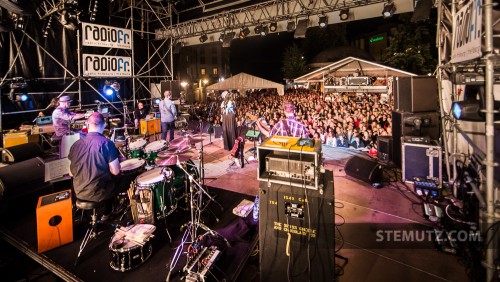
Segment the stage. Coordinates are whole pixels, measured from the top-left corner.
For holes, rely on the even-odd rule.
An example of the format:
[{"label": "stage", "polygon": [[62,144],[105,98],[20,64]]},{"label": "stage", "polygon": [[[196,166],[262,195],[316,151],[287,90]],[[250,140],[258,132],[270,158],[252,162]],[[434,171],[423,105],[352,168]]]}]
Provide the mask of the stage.
[{"label": "stage", "polygon": [[[386,248],[376,249],[364,246],[363,241],[369,234],[356,234],[352,232],[350,223],[360,223],[429,224],[422,216],[422,207],[414,205],[411,199],[415,196],[401,183],[392,182],[384,183],[384,187],[377,189],[368,184],[346,175],[343,167],[352,156],[365,153],[355,150],[324,147],[323,154],[325,168],[333,171],[334,179],[335,213],[335,243],[339,254],[349,259],[347,265],[337,259],[336,266],[340,281],[411,281],[467,281],[466,267],[459,263],[460,257],[440,252],[430,246],[420,249]],[[226,236],[236,251],[229,251],[218,261],[217,266],[221,271],[217,277],[235,281],[259,281],[258,258],[255,254],[254,247],[257,237],[257,231],[254,224],[249,218],[243,219],[232,214],[231,210],[243,199],[253,200],[258,191],[257,171],[257,162],[251,158],[251,151],[244,155],[249,159],[244,168],[229,166],[231,160],[228,151],[223,150],[221,140],[212,138],[212,144],[205,138],[204,155],[206,183],[210,191],[224,207],[224,212],[212,203],[210,208],[220,220],[216,222],[212,215],[207,215],[207,226]],[[158,225],[153,242],[153,253],[150,259],[136,269],[123,273],[112,270],[109,265],[110,254],[108,246],[112,232],[112,228],[99,235],[99,240],[90,242],[78,266],[73,265],[84,231],[80,224],[75,223],[75,241],[69,244],[47,252],[39,256],[38,263],[44,267],[35,267],[29,264],[20,265],[12,265],[7,258],[0,258],[1,265],[11,275],[8,280],[17,280],[24,275],[23,270],[28,270],[35,273],[41,269],[46,268],[53,272],[52,265],[60,267],[61,273],[56,274],[66,280],[77,279],[88,281],[118,280],[133,281],[138,279],[152,281],[165,281],[168,273],[168,265],[181,234],[180,226],[189,221],[188,213],[179,209],[167,218],[167,226],[175,239],[170,247],[165,231],[165,225]],[[1,222],[2,237],[25,253],[31,253],[36,256],[36,232],[34,213],[29,213],[18,219],[14,216]],[[55,275],[44,275],[39,281],[53,281]],[[174,272],[170,278],[174,281],[180,279],[179,275]],[[245,145],[245,150],[249,149],[253,144],[248,141]],[[199,153],[192,158],[198,165]],[[235,252],[243,256],[237,259],[233,257]],[[45,263],[49,259],[53,264]]]}]

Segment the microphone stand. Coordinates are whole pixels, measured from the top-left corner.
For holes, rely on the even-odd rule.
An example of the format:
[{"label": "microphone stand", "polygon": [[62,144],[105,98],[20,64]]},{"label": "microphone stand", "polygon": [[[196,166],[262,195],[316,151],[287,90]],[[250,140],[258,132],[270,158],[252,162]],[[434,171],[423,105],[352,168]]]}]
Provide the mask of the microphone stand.
[{"label": "microphone stand", "polygon": [[124,127],[127,122],[131,122],[132,121],[128,115],[128,110],[127,106],[125,102],[118,93],[116,95],[119,100],[121,101],[123,109],[124,121]]},{"label": "microphone stand", "polygon": [[[188,178],[190,182],[190,201],[191,213],[190,211],[191,220],[187,223],[181,226],[181,229],[186,228],[180,244],[176,249],[176,250],[170,264],[169,271],[166,281],[169,281],[171,273],[177,264],[180,257],[185,244],[194,243],[197,239],[197,231],[199,227],[206,231],[212,234],[219,234],[214,231],[208,228],[207,226],[200,222],[200,219],[202,210],[195,205],[194,198],[194,191],[195,185],[199,190],[199,198],[197,202],[199,204],[201,204],[201,200],[204,194],[212,201],[216,202],[223,210],[223,207],[211,196],[203,188],[199,183],[195,181],[193,176],[189,174],[187,170],[182,166],[178,158],[176,165],[183,171]],[[220,235],[227,243],[227,239]],[[187,241],[189,235],[191,241]]]}]

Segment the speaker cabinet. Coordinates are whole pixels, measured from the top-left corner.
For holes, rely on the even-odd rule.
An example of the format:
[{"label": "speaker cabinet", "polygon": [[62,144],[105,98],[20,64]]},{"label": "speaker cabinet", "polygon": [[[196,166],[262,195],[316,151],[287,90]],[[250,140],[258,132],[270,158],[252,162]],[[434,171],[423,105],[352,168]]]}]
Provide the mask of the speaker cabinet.
[{"label": "speaker cabinet", "polygon": [[47,186],[44,182],[45,164],[41,158],[35,158],[17,163],[0,168],[0,199],[5,198],[3,202],[7,199],[17,198],[23,195],[29,194],[37,190]]},{"label": "speaker cabinet", "polygon": [[392,136],[378,136],[377,141],[377,156],[379,160],[388,162],[392,161],[393,149],[392,150],[393,142]]},{"label": "speaker cabinet", "polygon": [[[316,190],[260,181],[259,188],[259,219],[260,265],[260,281],[286,281],[286,277],[293,277],[292,281],[334,281],[335,275],[334,197],[333,176],[333,171],[326,171],[321,176],[323,185],[321,190]],[[291,273],[287,275],[289,268]]]},{"label": "speaker cabinet", "polygon": [[3,149],[2,154],[2,161],[9,163],[15,163],[20,162],[34,158],[43,156],[43,150],[41,146],[37,143],[27,143],[25,144],[18,145]]},{"label": "speaker cabinet", "polygon": [[[402,141],[400,140],[405,136],[428,136],[432,140],[438,140],[440,136],[439,113],[437,112],[430,112],[414,113],[408,112],[392,111],[392,122],[393,152],[392,156],[393,158],[393,162],[397,167],[401,167],[402,163],[401,148]],[[430,124],[422,124],[419,131],[414,125],[416,118],[428,120]]]},{"label": "speaker cabinet", "polygon": [[383,166],[377,163],[377,161],[372,159],[368,157],[358,156],[357,155],[348,160],[345,166],[345,170],[346,174],[357,179],[365,182],[371,184],[380,182],[382,177]]},{"label": "speaker cabinet", "polygon": [[221,138],[222,136],[222,126],[215,126],[213,127],[214,131],[214,137],[217,138]]},{"label": "speaker cabinet", "polygon": [[176,100],[180,98],[180,94],[181,90],[180,81],[178,80],[170,80],[166,81],[161,81],[161,97],[163,100],[164,96],[163,97],[164,93],[166,90],[170,90],[172,94],[172,100]]},{"label": "speaker cabinet", "polygon": [[438,94],[437,81],[435,77],[425,76],[414,76],[412,77],[397,77],[394,82],[394,108],[396,111],[411,112],[418,112],[437,111],[438,107]]},{"label": "speaker cabinet", "polygon": [[73,241],[73,226],[72,209],[71,190],[64,191],[44,196],[39,198],[36,211],[37,225],[38,254],[71,242]]}]

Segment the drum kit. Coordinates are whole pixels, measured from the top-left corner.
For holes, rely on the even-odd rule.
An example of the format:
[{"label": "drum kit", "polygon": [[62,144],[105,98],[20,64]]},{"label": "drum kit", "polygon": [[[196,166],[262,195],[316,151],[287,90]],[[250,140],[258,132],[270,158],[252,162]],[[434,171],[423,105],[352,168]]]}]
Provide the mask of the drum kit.
[{"label": "drum kit", "polygon": [[[201,205],[206,205],[212,201],[222,207],[204,188],[203,175],[193,161],[200,156],[200,169],[203,170],[203,142],[200,151],[194,150],[196,144],[203,141],[204,134],[186,135],[175,139],[170,142],[160,140],[149,142],[145,139],[138,139],[131,142],[125,142],[124,153],[128,158],[120,163],[122,174],[137,174],[129,192],[130,204],[133,220],[136,225],[154,225],[160,220],[164,220],[176,210],[181,199],[186,199],[186,210],[191,209],[191,221],[185,225],[187,228],[185,236],[191,236],[193,242],[196,238],[196,228],[207,228],[199,222],[201,212],[205,210]],[[131,242],[118,242],[117,238],[113,237],[109,247],[112,256],[111,267],[118,271],[126,271],[134,268],[146,260],[151,254],[151,245],[147,242],[140,246]],[[135,258],[140,257],[135,263],[126,256]],[[171,241],[170,233],[167,228],[167,234]],[[124,266],[123,261],[127,261]]]}]

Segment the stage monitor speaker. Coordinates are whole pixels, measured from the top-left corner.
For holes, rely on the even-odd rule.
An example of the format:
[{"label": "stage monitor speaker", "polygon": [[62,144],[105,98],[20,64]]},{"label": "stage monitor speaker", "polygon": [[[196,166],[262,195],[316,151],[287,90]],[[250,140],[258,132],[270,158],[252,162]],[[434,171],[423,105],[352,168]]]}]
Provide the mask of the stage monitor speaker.
[{"label": "stage monitor speaker", "polygon": [[22,196],[23,195],[29,194],[33,191],[46,186],[44,182],[45,168],[45,164],[43,160],[37,157],[0,168],[0,199],[10,199]]},{"label": "stage monitor speaker", "polygon": [[420,112],[437,111],[438,107],[438,87],[436,78],[428,76],[415,76],[411,77],[397,77],[394,81],[394,108],[396,111],[407,112],[413,112],[415,113]]},{"label": "stage monitor speaker", "polygon": [[172,100],[178,100],[180,97],[181,88],[179,80],[168,80],[166,81],[161,81],[161,98],[164,99],[164,93],[166,90],[170,90],[172,94]]},{"label": "stage monitor speaker", "polygon": [[377,160],[372,159],[368,157],[360,156],[356,155],[349,159],[345,166],[345,170],[346,174],[357,179],[365,182],[371,184],[376,183],[380,183],[382,179],[383,166],[378,163]]},{"label": "stage monitor speaker", "polygon": [[41,146],[37,143],[27,143],[25,144],[18,145],[3,149],[2,154],[2,161],[9,163],[16,163],[30,159],[38,157],[42,157],[44,152]]},{"label": "stage monitor speaker", "polygon": [[44,196],[39,198],[36,211],[37,225],[38,253],[41,253],[55,248],[73,241],[73,228],[72,207],[71,190],[64,191]]},{"label": "stage monitor speaker", "polygon": [[[439,112],[432,112],[414,113],[408,112],[392,111],[392,119],[393,155],[392,153],[393,162],[397,167],[401,168],[402,163],[401,144],[402,137],[407,136],[429,136],[431,140],[438,140],[440,136]],[[426,119],[430,119],[430,124],[420,126],[420,130],[416,130],[414,125],[408,125],[415,121],[415,118]]]},{"label": "stage monitor speaker", "polygon": [[222,126],[215,126],[213,127],[214,131],[214,137],[217,138],[221,138],[222,136]]},{"label": "stage monitor speaker", "polygon": [[392,136],[378,136],[377,139],[377,156],[379,160],[384,161],[391,162],[392,160],[393,151],[392,147],[393,145]]},{"label": "stage monitor speaker", "polygon": [[335,281],[335,239],[334,216],[334,199],[333,172],[328,170],[321,174],[322,190],[316,190],[260,181],[259,186],[259,219],[260,269],[260,281],[282,281],[289,277],[293,277],[292,281]]}]

